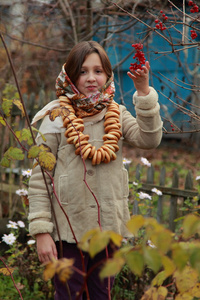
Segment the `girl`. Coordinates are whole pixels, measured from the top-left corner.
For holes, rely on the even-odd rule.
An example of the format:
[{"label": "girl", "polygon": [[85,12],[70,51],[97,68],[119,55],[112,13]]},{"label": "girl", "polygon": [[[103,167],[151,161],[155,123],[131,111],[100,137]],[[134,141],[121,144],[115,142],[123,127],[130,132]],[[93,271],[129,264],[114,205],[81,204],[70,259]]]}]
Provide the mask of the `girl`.
[{"label": "girl", "polygon": [[[113,99],[115,90],[111,65],[105,50],[96,42],[92,41],[84,41],[76,45],[71,51],[56,81],[56,90],[58,99],[50,103],[35,116],[33,123],[45,116],[40,129],[46,139],[45,143],[56,157],[57,161],[53,174],[56,193],[68,217],[73,230],[73,234],[65,216],[54,196],[52,200],[60,235],[63,245],[63,256],[69,258],[75,258],[75,267],[82,269],[80,253],[74,238],[79,241],[84,233],[98,226],[98,209],[96,201],[83,180],[84,174],[84,159],[86,168],[86,180],[90,188],[96,197],[100,208],[100,225],[103,230],[112,230],[126,237],[131,236],[125,226],[130,217],[127,200],[128,196],[128,179],[127,172],[123,166],[122,151],[123,140],[127,142],[134,147],[139,147],[145,149],[155,148],[159,145],[162,135],[162,123],[159,112],[158,96],[155,90],[149,86],[149,71],[150,67],[148,62],[139,70],[126,73],[133,81],[136,91],[133,97],[133,102],[135,106],[137,116],[135,119],[122,105],[118,105]],[[29,217],[30,224],[29,229],[31,234],[36,237],[39,260],[43,263],[47,262],[53,258],[58,259],[58,242],[59,238],[48,195],[39,166],[34,168],[29,187],[30,212]],[[76,299],[77,292],[81,290],[84,278],[75,272],[68,282],[70,297],[68,291],[56,277],[55,282],[56,295],[55,299],[63,300],[68,299]],[[103,300],[108,299],[108,280],[101,282],[98,276],[98,269],[94,268],[92,275],[88,277],[87,286],[91,300]],[[86,271],[107,257],[104,250],[92,260],[86,252],[84,255]],[[69,115],[62,117],[57,117],[52,123],[48,115],[49,111],[58,107],[65,107]],[[45,142],[40,135],[37,139],[37,145]],[[47,176],[47,181],[51,189],[51,181]],[[108,249],[110,255],[113,249]],[[80,299],[86,299],[83,294]]]}]

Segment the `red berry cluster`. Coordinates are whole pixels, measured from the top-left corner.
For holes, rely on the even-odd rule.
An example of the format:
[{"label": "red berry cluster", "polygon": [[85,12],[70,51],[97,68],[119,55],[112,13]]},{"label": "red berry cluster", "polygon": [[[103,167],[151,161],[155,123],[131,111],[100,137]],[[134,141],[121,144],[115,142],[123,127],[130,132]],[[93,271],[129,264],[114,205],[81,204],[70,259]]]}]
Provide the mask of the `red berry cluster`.
[{"label": "red berry cluster", "polygon": [[193,6],[192,7],[190,10],[191,13],[195,13],[199,12],[199,7],[196,5],[198,4],[196,4],[192,1],[190,0],[188,3],[189,6]]},{"label": "red berry cluster", "polygon": [[191,30],[190,33],[191,31],[191,38],[194,39],[197,37],[197,34],[195,30]]},{"label": "red berry cluster", "polygon": [[173,126],[173,124],[171,124],[172,131],[174,131],[175,130]]},{"label": "red berry cluster", "polygon": [[139,43],[135,43],[137,44],[132,44],[132,47],[134,47],[136,51],[136,53],[133,57],[133,59],[135,59],[138,61],[134,63],[129,64],[131,65],[129,69],[130,69],[130,71],[136,70],[138,69],[142,69],[142,65],[145,64],[145,56],[142,50],[143,48],[143,44]]},{"label": "red berry cluster", "polygon": [[162,14],[163,21],[158,20],[160,19],[155,19],[155,23],[156,23],[155,27],[156,29],[160,29],[161,31],[166,30],[166,26],[164,24],[165,21],[168,20],[168,17],[164,14],[162,10],[161,9],[160,14]]}]

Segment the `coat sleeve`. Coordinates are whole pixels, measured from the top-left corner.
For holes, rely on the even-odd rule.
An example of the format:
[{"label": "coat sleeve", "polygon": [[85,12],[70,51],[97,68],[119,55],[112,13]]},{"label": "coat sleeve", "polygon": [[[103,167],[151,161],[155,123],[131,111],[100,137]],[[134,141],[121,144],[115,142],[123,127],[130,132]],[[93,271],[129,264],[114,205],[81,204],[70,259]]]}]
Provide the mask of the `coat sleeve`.
[{"label": "coat sleeve", "polygon": [[156,148],[160,144],[162,137],[162,129],[163,123],[160,116],[160,106],[158,102],[158,95],[154,88],[150,87],[150,93],[146,96],[137,96],[137,91],[133,96],[133,103],[135,106],[136,114],[136,118],[133,117],[129,111],[128,112],[124,106],[122,112],[122,128],[124,140],[126,142],[133,146],[143,149],[149,149]]},{"label": "coat sleeve", "polygon": [[[32,169],[32,175],[29,182],[28,196],[29,200],[29,213],[28,217],[29,223],[29,231],[32,236],[34,236],[39,233],[52,233],[53,229],[53,224],[51,218],[51,205],[44,178],[39,165]],[[58,146],[58,134],[54,133],[50,134],[46,134],[42,137],[40,136],[37,140],[37,145],[44,144],[48,146],[56,157]],[[45,175],[48,187],[51,195],[52,192],[52,185],[51,179],[46,173]],[[52,176],[53,174],[53,170],[52,172],[47,172]],[[44,140],[45,137],[45,142]]]}]

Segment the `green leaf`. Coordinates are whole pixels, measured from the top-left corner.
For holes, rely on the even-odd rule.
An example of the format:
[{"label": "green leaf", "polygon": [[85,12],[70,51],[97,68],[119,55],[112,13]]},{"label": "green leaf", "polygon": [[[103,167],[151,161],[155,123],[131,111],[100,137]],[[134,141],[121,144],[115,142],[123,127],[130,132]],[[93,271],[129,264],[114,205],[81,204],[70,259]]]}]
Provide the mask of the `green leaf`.
[{"label": "green leaf", "polygon": [[38,158],[40,166],[49,171],[52,171],[54,168],[56,163],[56,159],[54,155],[53,154],[53,153],[45,151],[41,151],[39,154]]},{"label": "green leaf", "polygon": [[163,228],[162,230],[159,230],[159,233],[157,230],[153,231],[153,233],[150,237],[151,240],[154,245],[163,253],[165,253],[170,249],[172,241],[172,232],[171,232],[168,230]]},{"label": "green leaf", "polygon": [[10,100],[4,98],[2,103],[2,107],[3,111],[6,116],[10,116],[11,111],[13,106],[13,102],[14,101]]},{"label": "green leaf", "polygon": [[5,156],[9,159],[14,160],[23,160],[24,158],[24,154],[22,150],[23,149],[21,149],[14,147],[10,147],[6,152],[4,155]]},{"label": "green leaf", "polygon": [[183,293],[194,287],[198,281],[198,273],[197,271],[192,269],[191,267],[187,266],[181,271],[176,271],[174,275],[175,281],[176,279],[176,284],[177,288],[180,293]]},{"label": "green leaf", "polygon": [[136,215],[134,216],[129,220],[127,224],[127,229],[128,227],[129,231],[135,235],[137,235],[139,229],[144,225],[145,221],[144,217],[141,215]]},{"label": "green leaf", "polygon": [[35,145],[31,147],[28,151],[28,158],[36,158],[41,151],[41,148],[39,146]]},{"label": "green leaf", "polygon": [[98,253],[105,249],[108,244],[110,239],[109,234],[108,232],[104,231],[100,231],[93,235],[93,236],[90,241],[89,246],[89,253],[92,258]]},{"label": "green leaf", "polygon": [[128,265],[131,271],[135,274],[139,276],[141,276],[143,271],[144,266],[144,262],[143,255],[137,251],[130,251],[125,257],[127,265]]},{"label": "green leaf", "polygon": [[0,165],[3,167],[10,167],[10,161],[7,157],[3,157],[1,160]]},{"label": "green leaf", "polygon": [[153,279],[151,283],[152,286],[160,286],[162,285],[164,281],[168,276],[167,276],[165,271],[162,271],[158,273]]},{"label": "green leaf", "polygon": [[183,227],[183,237],[187,239],[193,235],[197,232],[199,232],[200,224],[200,218],[195,215],[191,214],[189,215],[188,215],[184,218]]},{"label": "green leaf", "polygon": [[20,131],[15,132],[16,135],[20,142],[25,141],[29,144],[27,145],[32,145],[33,143],[32,135],[31,134],[30,129],[27,129],[25,128]]},{"label": "green leaf", "polygon": [[107,260],[105,264],[100,273],[100,278],[102,279],[110,276],[114,276],[118,273],[119,273],[121,269],[125,263],[125,261],[122,257],[118,257],[116,258],[115,258]]},{"label": "green leaf", "polygon": [[172,250],[172,258],[175,264],[180,271],[183,270],[187,263],[189,259],[189,256],[188,249],[187,249],[181,243],[173,245]]},{"label": "green leaf", "polygon": [[98,228],[93,228],[95,229],[90,230],[84,234],[79,243],[78,242],[78,247],[84,251],[87,252],[89,252],[89,242],[93,235],[94,236],[97,232],[101,231],[100,230],[99,226]]},{"label": "green leaf", "polygon": [[151,269],[156,273],[157,273],[159,269],[160,269],[162,264],[161,261],[161,257],[158,251],[156,250],[158,249],[146,248],[144,250],[144,258],[145,262],[149,267]]},{"label": "green leaf", "polygon": [[4,121],[3,117],[0,116],[0,123],[4,126],[6,126],[6,122]]}]

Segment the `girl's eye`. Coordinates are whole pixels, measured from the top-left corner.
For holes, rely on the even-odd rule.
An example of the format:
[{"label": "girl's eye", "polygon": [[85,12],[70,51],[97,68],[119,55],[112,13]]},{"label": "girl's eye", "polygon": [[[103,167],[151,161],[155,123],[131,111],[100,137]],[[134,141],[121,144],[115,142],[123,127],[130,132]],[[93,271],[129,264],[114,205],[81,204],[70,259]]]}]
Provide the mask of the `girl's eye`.
[{"label": "girl's eye", "polygon": [[102,70],[97,70],[95,71],[99,74],[102,73]]},{"label": "girl's eye", "polygon": [[81,70],[80,74],[85,74],[87,72],[85,70]]}]

